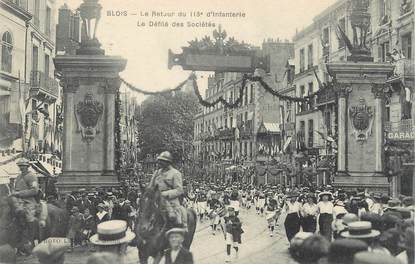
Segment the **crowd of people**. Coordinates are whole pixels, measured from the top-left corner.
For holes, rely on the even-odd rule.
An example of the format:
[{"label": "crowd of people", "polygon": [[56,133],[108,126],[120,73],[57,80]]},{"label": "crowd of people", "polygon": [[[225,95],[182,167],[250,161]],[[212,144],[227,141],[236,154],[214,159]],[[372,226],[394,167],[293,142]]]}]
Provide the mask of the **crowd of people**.
[{"label": "crowd of people", "polygon": [[[237,183],[214,184],[205,182],[189,181],[183,183],[181,173],[172,167],[171,153],[165,152],[158,157],[160,169],[156,171],[150,182],[118,188],[89,190],[81,189],[74,191],[58,200],[54,197],[47,197],[48,202],[62,207],[62,202],[70,214],[69,223],[69,231],[66,238],[53,238],[38,242],[33,251],[43,263],[63,263],[63,255],[66,250],[72,251],[77,245],[86,246],[92,251],[100,251],[92,256],[88,263],[112,263],[103,261],[111,258],[102,252],[116,253],[127,264],[127,246],[136,236],[134,231],[143,197],[142,188],[146,184],[148,190],[156,190],[160,192],[167,218],[177,222],[178,226],[174,226],[165,233],[169,246],[162,256],[162,263],[193,263],[193,254],[182,246],[187,229],[187,219],[183,217],[187,208],[194,208],[198,222],[211,227],[212,235],[216,235],[218,230],[223,234],[226,256],[226,263],[232,261],[231,255],[237,260],[244,231],[243,220],[240,215],[240,210],[251,211],[266,222],[270,237],[274,236],[276,226],[283,222],[286,236],[290,244],[289,251],[296,262],[311,264],[337,263],[352,264],[370,263],[383,264],[414,264],[414,216],[415,210],[414,197],[402,196],[395,198],[380,193],[370,192],[366,189],[344,190],[330,186],[309,187],[299,186],[259,186]],[[22,182],[27,183],[26,178],[33,180],[32,175],[25,170],[29,164],[24,160],[17,163],[22,169]],[[29,191],[17,188],[12,194],[19,198]],[[6,247],[1,246],[0,257],[8,256]],[[30,184],[30,193],[34,192],[36,184]]]}]

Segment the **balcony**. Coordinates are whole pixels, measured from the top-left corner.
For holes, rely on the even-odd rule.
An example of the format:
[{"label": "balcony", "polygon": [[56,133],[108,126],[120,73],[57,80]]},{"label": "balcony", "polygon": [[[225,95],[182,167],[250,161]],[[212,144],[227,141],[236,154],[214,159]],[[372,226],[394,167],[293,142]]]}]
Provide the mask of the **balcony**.
[{"label": "balcony", "polygon": [[30,94],[38,99],[43,101],[54,102],[58,97],[59,93],[59,89],[58,82],[54,79],[39,71],[32,71],[31,73],[30,84]]},{"label": "balcony", "polygon": [[219,137],[223,139],[233,138],[234,136],[234,128],[226,128],[219,131]]}]

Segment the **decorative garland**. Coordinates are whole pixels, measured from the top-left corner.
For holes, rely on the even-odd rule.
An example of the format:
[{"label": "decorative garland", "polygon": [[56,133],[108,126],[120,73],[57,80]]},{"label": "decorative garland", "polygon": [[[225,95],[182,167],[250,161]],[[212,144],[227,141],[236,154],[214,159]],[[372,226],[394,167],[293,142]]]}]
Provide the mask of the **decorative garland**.
[{"label": "decorative garland", "polygon": [[194,74],[192,73],[189,77],[174,88],[172,89],[167,89],[160,91],[146,91],[137,87],[134,86],[126,81],[122,78],[120,76],[120,80],[130,89],[137,92],[147,95],[157,95],[169,93],[181,90],[183,86],[187,83],[187,81],[191,79]]},{"label": "decorative garland", "polygon": [[181,90],[184,85],[190,80],[192,80],[193,88],[196,95],[200,104],[205,107],[212,107],[220,103],[222,103],[225,107],[230,108],[236,108],[241,104],[243,99],[246,82],[248,80],[254,82],[259,82],[263,88],[274,96],[276,96],[281,99],[296,102],[305,102],[313,98],[318,95],[318,91],[303,97],[297,97],[284,95],[279,92],[274,90],[264,81],[262,77],[258,76],[249,76],[246,74],[243,75],[241,88],[240,86],[239,91],[239,95],[235,102],[231,103],[227,101],[221,96],[212,102],[207,101],[203,99],[198,87],[195,73],[191,73],[189,77],[174,88],[160,91],[146,91],[134,86],[126,81],[122,78],[119,79],[130,89],[137,92],[147,95],[159,95],[173,92]]},{"label": "decorative garland", "polygon": [[200,104],[205,107],[212,107],[218,104],[218,103],[222,103],[225,107],[230,108],[235,108],[239,106],[243,99],[244,94],[244,90],[246,82],[246,78],[245,74],[242,80],[242,84],[240,88],[239,89],[239,96],[235,101],[234,103],[230,103],[228,102],[221,96],[214,101],[213,102],[209,102],[203,99],[200,93],[197,83],[196,79],[196,75],[193,74],[193,85],[194,91],[195,93],[198,98]]},{"label": "decorative garland", "polygon": [[318,91],[315,92],[306,96],[300,97],[296,97],[284,95],[274,90],[264,81],[262,77],[258,76],[249,76],[245,75],[245,79],[246,78],[251,81],[255,82],[259,82],[261,85],[266,91],[270,93],[274,96],[276,96],[281,99],[284,100],[292,101],[297,102],[305,102],[311,99],[318,94]]}]

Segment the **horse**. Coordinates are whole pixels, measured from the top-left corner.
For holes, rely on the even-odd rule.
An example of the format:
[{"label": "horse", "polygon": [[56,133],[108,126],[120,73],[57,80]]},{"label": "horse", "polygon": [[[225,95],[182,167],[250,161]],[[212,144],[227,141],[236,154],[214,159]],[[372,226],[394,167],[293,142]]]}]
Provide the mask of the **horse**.
[{"label": "horse", "polygon": [[[20,249],[27,253],[30,253],[30,244],[31,240],[25,217],[20,214],[16,214],[10,194],[10,187],[6,184],[0,184],[0,245],[8,244],[14,248]],[[49,237],[65,237],[67,233],[68,229],[69,215],[67,211],[52,204],[47,204],[47,215],[45,225],[46,226],[40,227],[38,223],[36,224],[35,237],[38,241],[42,241]]]},{"label": "horse", "polygon": [[[146,189],[145,191],[143,186],[142,191],[143,195],[140,200],[139,205],[139,212],[135,229],[139,260],[141,264],[147,264],[150,256],[154,259],[154,263],[158,263],[162,257],[162,253],[168,246],[168,242],[165,234],[168,229],[172,227],[172,223],[168,219],[167,213],[163,210],[163,199],[157,185],[155,187]],[[187,209],[188,223],[188,231],[185,236],[183,247],[189,250],[192,243],[196,228],[197,220],[196,212],[192,209]]]}]

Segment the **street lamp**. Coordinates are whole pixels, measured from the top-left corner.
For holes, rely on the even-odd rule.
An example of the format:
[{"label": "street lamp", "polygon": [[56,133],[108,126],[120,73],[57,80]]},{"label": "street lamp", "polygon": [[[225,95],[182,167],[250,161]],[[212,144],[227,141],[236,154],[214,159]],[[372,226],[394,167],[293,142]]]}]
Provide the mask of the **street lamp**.
[{"label": "street lamp", "polygon": [[98,2],[98,0],[86,0],[79,6],[80,15],[82,19],[83,23],[84,37],[82,38],[80,47],[77,51],[77,55],[104,55],[105,53],[103,49],[99,49],[101,45],[96,37],[96,33],[99,21],[101,16],[101,12],[102,6]]}]

